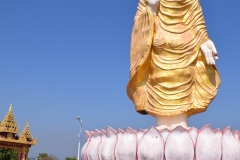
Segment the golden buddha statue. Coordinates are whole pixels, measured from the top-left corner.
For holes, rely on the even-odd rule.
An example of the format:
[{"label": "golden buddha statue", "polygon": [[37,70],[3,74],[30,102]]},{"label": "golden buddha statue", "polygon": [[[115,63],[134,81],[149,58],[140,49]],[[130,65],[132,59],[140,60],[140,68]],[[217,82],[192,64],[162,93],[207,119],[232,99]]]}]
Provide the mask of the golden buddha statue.
[{"label": "golden buddha statue", "polygon": [[162,123],[157,121],[158,125],[170,125],[178,122],[173,122],[166,124],[169,119],[173,119],[177,116],[184,117],[185,121],[192,115],[205,111],[216,95],[220,82],[219,74],[215,65],[215,59],[218,58],[216,49],[213,43],[208,36],[199,0],[140,0],[134,22],[131,39],[130,64],[130,79],[127,88],[127,92],[130,99],[134,102],[137,112],[144,114],[149,114],[163,121]]}]

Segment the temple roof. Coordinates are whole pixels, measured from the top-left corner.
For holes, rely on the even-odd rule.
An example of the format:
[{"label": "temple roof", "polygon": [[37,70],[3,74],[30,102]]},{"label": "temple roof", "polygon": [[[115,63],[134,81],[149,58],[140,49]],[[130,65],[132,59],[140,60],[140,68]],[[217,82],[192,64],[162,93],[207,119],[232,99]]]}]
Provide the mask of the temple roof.
[{"label": "temple roof", "polygon": [[9,110],[4,119],[1,123],[0,121],[0,145],[2,145],[6,143],[8,146],[11,142],[11,144],[20,146],[23,145],[36,145],[37,143],[37,138],[33,138],[29,128],[29,126],[28,121],[23,131],[20,136],[18,136],[19,128],[17,125],[17,122],[15,122],[14,117],[12,110],[12,106],[11,104]]},{"label": "temple roof", "polygon": [[32,139],[33,138],[30,131],[28,122],[27,122],[25,127],[21,135],[20,136],[20,140],[22,139],[26,139],[24,140],[28,139]]},{"label": "temple roof", "polygon": [[18,133],[19,129],[18,125],[17,127],[17,122],[15,122],[14,117],[14,115],[12,111],[12,105],[11,103],[9,110],[9,111],[6,115],[3,121],[1,122],[0,123],[0,132],[16,133]]}]

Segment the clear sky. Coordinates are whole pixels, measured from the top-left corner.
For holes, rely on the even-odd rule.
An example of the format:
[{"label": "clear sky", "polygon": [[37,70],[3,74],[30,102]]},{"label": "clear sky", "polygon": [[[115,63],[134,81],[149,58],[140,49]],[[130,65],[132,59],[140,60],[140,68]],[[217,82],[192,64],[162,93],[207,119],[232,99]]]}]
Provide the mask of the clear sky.
[{"label": "clear sky", "polygon": [[[155,119],[149,116],[143,116],[135,112],[134,105],[128,98],[126,92],[126,86],[129,79],[129,51],[131,30],[138,0],[115,0],[109,1],[90,0],[0,0],[0,7],[0,117],[2,121],[12,102],[13,110],[21,132],[28,120],[33,136],[38,138],[38,145],[31,148],[29,156],[34,157],[43,152],[55,155],[63,159],[67,156],[77,156],[79,124],[76,118],[77,114],[83,121],[83,130],[104,129],[108,126],[124,129],[127,125],[135,129],[148,128],[155,125]],[[222,82],[218,95],[206,112],[190,118],[190,125],[200,128],[209,123],[213,129],[219,128],[223,129],[228,126],[232,126],[233,130],[240,129],[239,115],[240,111],[240,53],[239,49],[240,43],[240,17],[240,0],[225,1],[221,0],[201,0],[203,10],[209,35],[217,47],[219,58],[217,65],[221,76]],[[86,140],[84,132],[81,139],[82,145]]]}]

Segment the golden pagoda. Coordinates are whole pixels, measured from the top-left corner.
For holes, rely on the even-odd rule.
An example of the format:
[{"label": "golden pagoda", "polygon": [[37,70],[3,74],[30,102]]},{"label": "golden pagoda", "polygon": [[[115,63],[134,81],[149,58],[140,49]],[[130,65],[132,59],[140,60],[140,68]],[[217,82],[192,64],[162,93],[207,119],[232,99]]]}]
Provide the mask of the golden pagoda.
[{"label": "golden pagoda", "polygon": [[28,156],[29,149],[32,145],[36,145],[37,143],[37,139],[32,137],[29,127],[28,121],[26,125],[26,126],[20,136],[18,136],[19,131],[19,127],[17,126],[17,122],[15,121],[14,116],[12,109],[12,105],[11,104],[8,112],[5,117],[3,121],[0,122],[0,148],[4,148],[11,149],[17,151],[19,160],[26,160]]},{"label": "golden pagoda", "polygon": [[19,127],[17,127],[17,122],[15,122],[14,118],[14,114],[12,112],[12,105],[10,105],[9,111],[6,115],[4,120],[1,122],[0,123],[0,132],[10,133],[17,134],[19,130]]}]

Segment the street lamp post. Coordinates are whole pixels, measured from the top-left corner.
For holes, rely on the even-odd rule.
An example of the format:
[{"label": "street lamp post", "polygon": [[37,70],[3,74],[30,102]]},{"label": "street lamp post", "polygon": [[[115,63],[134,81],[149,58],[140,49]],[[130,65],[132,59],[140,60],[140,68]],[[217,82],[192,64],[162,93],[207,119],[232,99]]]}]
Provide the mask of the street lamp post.
[{"label": "street lamp post", "polygon": [[80,123],[80,131],[78,136],[79,138],[78,151],[78,155],[77,159],[80,160],[81,160],[80,151],[80,141],[82,128],[82,121],[79,116],[76,117],[77,119]]}]

